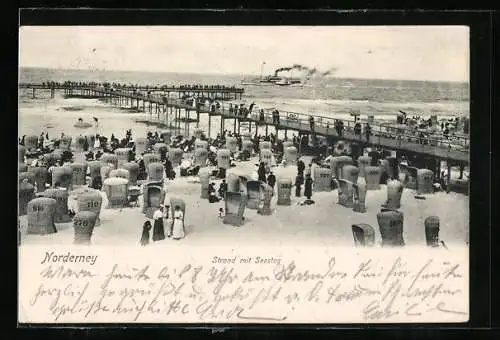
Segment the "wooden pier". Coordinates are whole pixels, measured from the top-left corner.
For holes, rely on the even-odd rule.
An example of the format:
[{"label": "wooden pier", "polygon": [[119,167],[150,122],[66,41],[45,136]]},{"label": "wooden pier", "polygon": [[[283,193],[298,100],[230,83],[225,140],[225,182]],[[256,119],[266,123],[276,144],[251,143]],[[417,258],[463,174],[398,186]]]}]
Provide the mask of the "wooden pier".
[{"label": "wooden pier", "polygon": [[[205,97],[205,94],[216,94],[216,91],[211,92],[204,89],[184,88],[174,88],[160,93],[136,88],[112,89],[103,87],[79,86],[74,88],[60,87],[65,90],[65,95],[86,98],[97,98],[113,105],[150,113],[148,117],[137,121],[144,123],[171,128],[189,135],[190,125],[199,123],[201,114],[208,114],[208,135],[211,136],[212,128],[211,117],[220,116],[220,134],[225,130],[227,121],[232,125],[233,131],[240,133],[243,126],[247,133],[252,133],[252,128],[264,127],[266,135],[271,127],[275,131],[296,131],[300,134],[326,137],[330,140],[344,140],[357,143],[365,147],[374,147],[401,152],[435,159],[436,161],[445,160],[450,164],[463,166],[469,164],[469,136],[454,136],[447,138],[440,136],[427,136],[408,128],[397,128],[390,124],[383,124],[370,121],[371,133],[368,140],[364,134],[359,135],[354,133],[355,120],[343,120],[344,129],[340,136],[334,127],[335,122],[340,120],[334,118],[314,115],[314,125],[310,126],[310,115],[290,112],[280,111],[279,122],[273,121],[272,110],[264,110],[263,118],[258,112],[253,112],[246,117],[238,114],[222,105],[218,108],[206,106],[203,102],[191,102],[182,96],[191,96],[197,98],[215,98],[215,95]],[[21,88],[36,90],[33,84],[21,84]],[[229,92],[231,97],[240,92]],[[180,94],[177,97],[170,95],[175,92]]]},{"label": "wooden pier", "polygon": [[111,86],[98,84],[90,86],[84,83],[44,83],[40,84],[32,83],[23,83],[19,84],[19,89],[32,89],[32,98],[36,98],[36,90],[50,90],[51,98],[54,98],[56,90],[64,90],[64,95],[68,97],[74,97],[93,98],[89,91],[94,88],[104,89],[110,91],[116,91],[141,94],[158,94],[164,96],[169,96],[174,93],[180,98],[187,97],[202,97],[217,100],[233,100],[242,99],[244,89],[235,87],[227,86],[197,85],[163,86],[148,86],[122,85],[118,84]]}]

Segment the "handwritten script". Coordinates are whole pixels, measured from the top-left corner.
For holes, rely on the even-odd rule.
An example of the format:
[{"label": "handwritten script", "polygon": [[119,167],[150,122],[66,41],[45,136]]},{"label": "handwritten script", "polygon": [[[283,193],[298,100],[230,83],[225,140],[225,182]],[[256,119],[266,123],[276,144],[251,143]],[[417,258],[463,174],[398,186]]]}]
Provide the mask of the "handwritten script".
[{"label": "handwritten script", "polygon": [[239,261],[239,258],[248,260],[248,256],[238,256],[230,263],[213,263],[210,256],[182,261],[179,256],[162,255],[128,262],[126,258],[111,256],[108,262],[103,260],[107,256],[101,254],[95,265],[75,263],[48,263],[28,267],[20,272],[20,322],[76,322],[80,323],[105,322],[141,322],[260,323],[307,322],[462,322],[468,320],[468,263],[452,261],[438,253],[428,257],[395,255],[373,256],[362,254],[348,256],[333,254],[303,260],[303,256],[292,255],[282,256],[280,261],[261,262]]}]

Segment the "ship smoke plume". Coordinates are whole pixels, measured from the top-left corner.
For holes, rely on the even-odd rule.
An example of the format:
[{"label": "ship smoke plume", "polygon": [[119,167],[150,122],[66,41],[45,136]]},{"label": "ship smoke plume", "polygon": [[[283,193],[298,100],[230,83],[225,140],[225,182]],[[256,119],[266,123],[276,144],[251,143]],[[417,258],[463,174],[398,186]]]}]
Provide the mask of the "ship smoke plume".
[{"label": "ship smoke plume", "polygon": [[282,67],[278,68],[274,71],[274,76],[278,76],[279,73],[294,70],[305,72],[305,75],[309,77],[312,76],[318,76],[323,77],[334,74],[337,70],[337,68],[333,68],[329,69],[326,71],[322,71],[316,68],[315,67],[311,68],[307,66],[299,64],[295,64],[291,66]]}]

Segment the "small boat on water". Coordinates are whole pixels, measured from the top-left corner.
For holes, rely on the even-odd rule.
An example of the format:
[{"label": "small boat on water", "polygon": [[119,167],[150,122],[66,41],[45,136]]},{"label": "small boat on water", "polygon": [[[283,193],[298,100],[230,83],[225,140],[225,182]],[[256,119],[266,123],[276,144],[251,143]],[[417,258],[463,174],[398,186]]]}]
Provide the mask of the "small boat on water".
[{"label": "small boat on water", "polygon": [[83,123],[78,122],[73,125],[73,126],[77,128],[88,128],[92,127],[92,124],[87,122],[81,122]]},{"label": "small boat on water", "polygon": [[80,118],[73,126],[77,128],[89,128],[93,126],[93,124],[86,122],[85,122]]}]

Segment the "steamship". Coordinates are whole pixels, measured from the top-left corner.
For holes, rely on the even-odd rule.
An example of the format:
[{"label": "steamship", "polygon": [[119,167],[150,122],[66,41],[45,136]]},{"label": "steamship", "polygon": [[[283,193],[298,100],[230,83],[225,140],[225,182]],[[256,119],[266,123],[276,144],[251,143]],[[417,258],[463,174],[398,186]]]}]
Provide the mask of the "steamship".
[{"label": "steamship", "polygon": [[242,80],[241,83],[242,85],[263,86],[271,86],[275,85],[280,86],[294,86],[292,85],[299,86],[304,85],[303,79],[296,77],[285,77],[279,76],[277,72],[273,75],[262,76],[264,62],[261,68],[261,76],[257,78],[258,77],[248,80]]},{"label": "steamship", "polygon": [[291,77],[284,77],[271,75],[260,78],[256,78],[249,80],[242,80],[241,83],[242,85],[265,86],[271,86],[275,85],[280,86],[301,85],[305,84],[301,78]]}]

